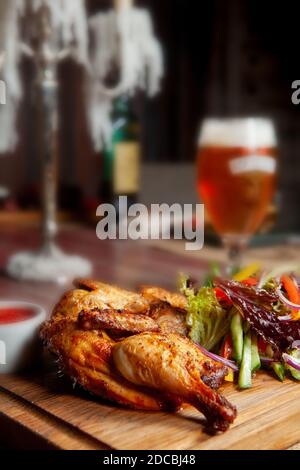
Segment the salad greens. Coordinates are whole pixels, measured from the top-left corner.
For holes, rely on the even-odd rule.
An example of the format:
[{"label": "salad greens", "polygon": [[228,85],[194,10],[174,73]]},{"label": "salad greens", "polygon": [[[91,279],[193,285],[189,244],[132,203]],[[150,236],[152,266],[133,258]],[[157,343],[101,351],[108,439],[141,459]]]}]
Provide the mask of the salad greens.
[{"label": "salad greens", "polygon": [[189,335],[191,339],[210,351],[214,349],[214,348],[228,332],[230,324],[230,317],[227,312],[223,309],[218,301],[215,293],[213,289],[208,287],[203,287],[196,291],[185,284],[181,288],[182,292],[186,295],[187,301],[187,313],[186,322],[189,329]]},{"label": "salad greens", "polygon": [[203,282],[203,286],[206,287],[213,287],[213,283],[215,278],[221,275],[220,267],[219,267],[218,263],[213,263],[210,263],[209,270]]},{"label": "salad greens", "polygon": [[[288,270],[281,268],[274,269],[269,273],[262,273],[258,264],[254,263],[234,275],[232,280],[220,279],[220,270],[217,265],[211,265],[210,270],[202,286],[196,289],[187,278],[181,279],[180,289],[187,299],[187,308],[186,323],[188,327],[190,338],[207,350],[219,354],[219,360],[229,367],[233,364],[229,381],[233,379],[233,373],[237,371],[237,378],[238,386],[242,389],[251,387],[253,374],[261,368],[271,369],[279,380],[283,382],[287,371],[294,380],[300,381],[300,287],[293,273],[287,275]],[[292,270],[299,273],[298,266]]]}]

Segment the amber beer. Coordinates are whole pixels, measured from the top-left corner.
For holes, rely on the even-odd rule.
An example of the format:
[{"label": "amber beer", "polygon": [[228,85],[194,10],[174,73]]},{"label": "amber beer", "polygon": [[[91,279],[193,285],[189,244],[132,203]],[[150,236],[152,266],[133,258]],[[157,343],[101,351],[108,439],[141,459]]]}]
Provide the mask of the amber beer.
[{"label": "amber beer", "polygon": [[241,235],[250,236],[258,229],[265,217],[269,205],[273,198],[276,186],[276,136],[272,122],[266,119],[251,119],[216,120],[205,120],[200,135],[198,157],[198,190],[214,226],[220,235],[230,236]]}]

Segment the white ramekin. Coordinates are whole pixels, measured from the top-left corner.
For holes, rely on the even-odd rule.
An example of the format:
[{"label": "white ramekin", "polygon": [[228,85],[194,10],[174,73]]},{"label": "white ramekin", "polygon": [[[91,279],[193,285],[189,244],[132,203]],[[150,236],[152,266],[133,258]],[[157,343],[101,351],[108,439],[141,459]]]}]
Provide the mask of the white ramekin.
[{"label": "white ramekin", "polygon": [[7,373],[14,373],[34,365],[39,355],[39,349],[38,332],[40,325],[46,320],[46,312],[41,306],[27,302],[19,301],[10,301],[0,300],[0,310],[5,308],[28,309],[33,310],[33,315],[28,319],[14,323],[0,324],[0,374]]}]

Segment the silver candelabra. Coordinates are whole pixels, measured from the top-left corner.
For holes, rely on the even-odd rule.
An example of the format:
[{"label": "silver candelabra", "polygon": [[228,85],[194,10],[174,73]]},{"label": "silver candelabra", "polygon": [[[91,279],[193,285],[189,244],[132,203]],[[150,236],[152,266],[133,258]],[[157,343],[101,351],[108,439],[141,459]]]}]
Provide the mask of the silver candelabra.
[{"label": "silver candelabra", "polygon": [[40,249],[34,252],[23,252],[15,254],[9,261],[7,268],[9,275],[20,280],[48,281],[65,282],[77,276],[88,276],[91,271],[91,265],[89,261],[78,256],[64,254],[57,246],[55,240],[57,232],[56,208],[57,160],[57,142],[58,116],[57,97],[58,91],[57,68],[60,61],[67,56],[72,54],[72,47],[60,50],[57,41],[54,37],[51,22],[51,11],[45,2],[33,13],[34,33],[29,44],[22,44],[22,51],[33,59],[36,65],[36,76],[35,85],[38,109],[39,141],[39,150],[42,173],[42,245]]}]

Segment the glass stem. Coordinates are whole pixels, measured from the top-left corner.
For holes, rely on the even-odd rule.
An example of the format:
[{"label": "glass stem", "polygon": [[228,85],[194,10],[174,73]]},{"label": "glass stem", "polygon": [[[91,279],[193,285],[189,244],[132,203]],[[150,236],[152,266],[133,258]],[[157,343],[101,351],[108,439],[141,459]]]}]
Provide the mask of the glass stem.
[{"label": "glass stem", "polygon": [[227,262],[226,271],[228,275],[233,275],[231,274],[240,269],[243,263],[243,255],[246,247],[248,243],[249,237],[245,236],[239,236],[232,235],[230,236],[223,236],[223,244],[227,252]]}]

